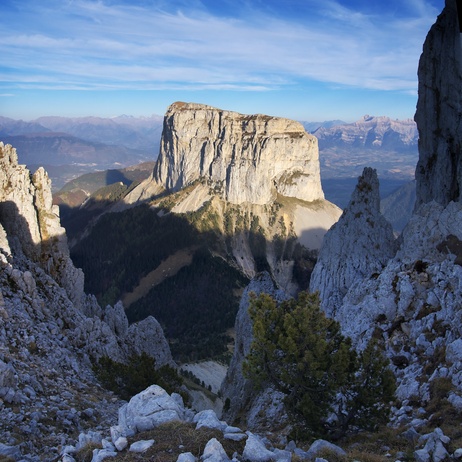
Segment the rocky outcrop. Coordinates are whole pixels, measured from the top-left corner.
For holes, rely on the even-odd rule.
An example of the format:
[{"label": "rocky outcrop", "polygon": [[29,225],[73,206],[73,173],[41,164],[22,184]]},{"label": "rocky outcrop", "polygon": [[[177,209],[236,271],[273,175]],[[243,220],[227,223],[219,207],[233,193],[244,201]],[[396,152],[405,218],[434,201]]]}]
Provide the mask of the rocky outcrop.
[{"label": "rocky outcrop", "polygon": [[43,168],[39,168],[32,176],[23,164],[19,166],[15,149],[0,142],[0,223],[8,236],[9,247],[22,254],[28,259],[38,264],[60,284],[65,288],[69,297],[79,308],[83,302],[84,293],[83,288],[84,280],[82,271],[75,268],[69,256],[65,231],[60,224],[58,207],[52,204],[51,183]]},{"label": "rocky outcrop", "polygon": [[287,295],[282,291],[277,289],[268,273],[264,272],[257,275],[246,288],[241,300],[239,309],[236,319],[235,328],[236,332],[235,345],[233,356],[225,378],[220,391],[225,404],[224,415],[230,422],[234,422],[237,416],[242,413],[246,415],[246,426],[250,429],[266,427],[269,423],[270,429],[276,422],[283,427],[286,418],[281,394],[268,389],[260,393],[256,393],[252,384],[243,374],[242,369],[243,362],[250,351],[252,340],[252,323],[248,312],[251,293],[258,295],[262,293],[269,294],[279,301],[286,299]]},{"label": "rocky outcrop", "polygon": [[456,0],[446,0],[446,6],[427,36],[419,64],[419,96],[415,118],[419,132],[419,159],[416,169],[417,194],[416,207],[434,200],[445,207],[450,201],[459,201],[462,193],[462,94],[460,90],[462,83],[462,48],[460,36],[461,30],[458,18],[461,17],[457,9],[462,7]]},{"label": "rocky outcrop", "polygon": [[254,204],[266,204],[272,202],[276,194],[311,201],[324,198],[321,186],[317,141],[315,137],[306,133],[302,125],[295,121],[262,115],[249,116],[204,105],[178,102],[170,106],[165,116],[160,153],[154,173],[154,179],[169,191],[176,191],[199,179],[204,178],[220,191],[223,199],[235,204],[247,202]]},{"label": "rocky outcrop", "polygon": [[353,284],[369,278],[375,274],[379,274],[396,252],[396,245],[391,225],[384,218],[380,212],[379,184],[376,171],[370,168],[365,168],[352,195],[350,202],[337,223],[326,233],[318,260],[313,271],[310,282],[310,290],[314,292],[318,291],[321,299],[321,306],[326,313],[331,316],[335,314],[337,308],[341,305],[343,298]]},{"label": "rocky outcrop", "polygon": [[[398,381],[397,397],[406,405],[411,399],[425,406],[432,399],[431,388],[440,379],[450,384],[446,399],[458,410],[462,409],[462,356],[460,306],[462,282],[462,205],[459,200],[460,166],[462,155],[458,138],[460,134],[460,34],[455,0],[446,0],[446,7],[429,33],[419,67],[419,102],[416,115],[420,136],[420,158],[416,173],[417,183],[417,206],[409,222],[402,232],[399,250],[386,261],[381,262],[385,267],[346,279],[350,271],[338,274],[338,267],[348,268],[348,263],[339,263],[339,259],[353,261],[364,256],[362,245],[348,245],[361,239],[361,230],[344,230],[338,238],[348,250],[339,255],[334,247],[331,254],[327,251],[331,237],[327,237],[319,262],[315,269],[311,288],[320,290],[327,300],[338,293],[336,309],[331,314],[340,322],[343,333],[351,338],[358,349],[362,349],[372,337],[382,342]],[[425,413],[410,406],[405,406],[395,413],[394,420],[397,425],[421,423]],[[431,448],[426,445],[421,453],[439,451],[432,442]],[[360,200],[358,213],[368,205],[364,196]],[[343,226],[343,216],[331,234]]]},{"label": "rocky outcrop", "polygon": [[170,351],[161,329],[156,320],[148,319],[129,328],[122,304],[102,310],[94,298],[83,293],[83,273],[74,267],[69,257],[64,230],[60,225],[57,210],[52,206],[49,180],[42,168],[33,175],[23,166],[17,164],[16,151],[10,146],[0,145],[0,315],[0,442],[17,447],[25,455],[39,454],[48,460],[56,458],[56,448],[72,434],[101,422],[106,424],[112,421],[118,400],[97,385],[91,363],[103,356],[107,356],[116,361],[125,362],[131,354],[145,352],[154,357],[158,366],[172,362]]}]

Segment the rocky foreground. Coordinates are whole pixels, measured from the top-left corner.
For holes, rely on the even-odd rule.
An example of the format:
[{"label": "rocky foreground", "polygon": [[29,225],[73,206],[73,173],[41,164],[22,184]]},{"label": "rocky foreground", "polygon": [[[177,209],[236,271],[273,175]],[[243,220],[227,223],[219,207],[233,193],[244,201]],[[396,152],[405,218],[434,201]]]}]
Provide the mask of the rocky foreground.
[{"label": "rocky foreground", "polygon": [[[196,432],[199,439],[201,430],[208,429],[215,431],[215,436],[209,439],[201,451],[193,453],[187,447],[171,448],[179,453],[176,460],[180,462],[195,462],[199,460],[210,462],[246,461],[253,462],[264,462],[268,461],[289,462],[294,458],[301,460],[347,460],[347,452],[340,447],[325,440],[315,440],[306,451],[298,447],[293,441],[289,441],[281,436],[276,446],[269,439],[228,424],[218,418],[214,411],[206,410],[196,413],[184,406],[181,396],[174,393],[170,395],[157,385],[153,385],[137,395],[119,409],[118,424],[102,432],[94,432],[80,433],[78,444],[66,446],[62,450],[61,462],[75,462],[80,453],[89,447],[93,447],[91,462],[98,462],[110,457],[120,461],[128,453],[144,454],[139,460],[152,460],[151,457],[159,457],[160,450],[163,446],[163,442],[152,439],[143,439],[143,435],[149,435],[149,431],[173,423],[168,429],[179,431],[182,425],[190,425],[191,431]],[[413,455],[418,462],[434,461],[439,462],[450,456],[457,458],[462,457],[462,449],[459,448],[451,455],[446,448],[451,441],[439,428],[432,432],[421,436],[417,432],[405,436],[410,440],[415,439],[417,448]],[[231,447],[235,450],[231,455],[224,450],[227,441],[242,443]],[[384,450],[384,456],[391,458],[392,454]],[[405,457],[405,453],[396,453],[395,457]]]}]

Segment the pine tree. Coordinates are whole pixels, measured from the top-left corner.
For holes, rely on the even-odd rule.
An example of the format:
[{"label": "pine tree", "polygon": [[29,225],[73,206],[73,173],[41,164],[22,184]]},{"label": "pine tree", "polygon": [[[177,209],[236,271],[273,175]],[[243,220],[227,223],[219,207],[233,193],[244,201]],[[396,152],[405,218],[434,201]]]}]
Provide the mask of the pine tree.
[{"label": "pine tree", "polygon": [[[367,427],[385,419],[387,406],[393,395],[394,389],[393,375],[387,368],[387,362],[378,351],[377,345],[368,347],[359,357],[351,346],[351,340],[341,335],[339,322],[328,318],[320,309],[318,295],[301,292],[297,299],[286,300],[279,304],[270,295],[251,296],[249,311],[253,324],[253,340],[250,352],[243,365],[244,374],[260,388],[269,383],[285,395],[285,405],[299,436],[322,435],[328,432],[344,432],[353,426]],[[338,416],[334,427],[327,425],[327,417],[334,412]],[[341,401],[336,398],[343,396]]]}]

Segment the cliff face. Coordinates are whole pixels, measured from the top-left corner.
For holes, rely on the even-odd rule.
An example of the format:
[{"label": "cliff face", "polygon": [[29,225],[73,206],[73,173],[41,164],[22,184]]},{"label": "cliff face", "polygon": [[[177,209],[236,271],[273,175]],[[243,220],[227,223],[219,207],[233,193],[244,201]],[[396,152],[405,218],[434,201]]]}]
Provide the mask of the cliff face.
[{"label": "cliff face", "polygon": [[254,204],[269,204],[279,194],[308,201],[312,201],[324,198],[321,186],[317,141],[315,137],[307,134],[301,124],[291,120],[260,115],[247,116],[235,112],[225,111],[204,105],[189,103],[173,103],[165,115],[159,158],[153,177],[169,191],[176,191],[200,178],[205,178],[220,190],[223,199],[235,204],[247,202]]},{"label": "cliff face", "polygon": [[393,257],[396,251],[396,245],[391,226],[380,213],[379,184],[376,171],[370,168],[365,168],[352,195],[350,202],[337,223],[326,233],[318,260],[311,277],[310,288],[312,292],[319,291],[322,309],[331,317],[341,304],[343,297],[348,291],[352,284],[370,277],[371,275],[380,273],[387,263],[389,259]]},{"label": "cliff face", "polygon": [[0,222],[9,237],[10,246],[16,251],[20,251],[24,256],[38,264],[44,269],[60,284],[65,288],[70,299],[78,306],[82,304],[83,290],[83,273],[74,267],[70,259],[65,232],[60,225],[58,207],[52,205],[51,184],[43,168],[39,168],[32,176],[24,166],[18,164],[16,152],[11,146],[0,144]]},{"label": "cliff face", "polygon": [[[420,157],[416,172],[417,188],[417,205],[413,215],[401,235],[397,252],[390,250],[379,263],[385,267],[354,275],[351,265],[360,258],[364,262],[375,253],[373,242],[366,247],[362,245],[361,228],[367,226],[360,221],[371,203],[366,195],[354,198],[336,226],[328,233],[312,278],[311,289],[321,291],[325,308],[329,312],[329,301],[335,295],[333,316],[341,323],[343,333],[352,338],[355,345],[361,350],[372,337],[382,342],[398,381],[397,397],[402,400],[418,400],[423,407],[430,401],[432,382],[442,378],[451,384],[446,398],[459,412],[462,408],[462,352],[460,310],[462,279],[462,208],[459,195],[462,155],[460,148],[461,94],[462,81],[460,71],[461,45],[455,0],[447,0],[445,9],[427,36],[419,68],[419,101],[415,117],[421,138],[419,145]],[[395,417],[398,424],[412,424],[416,409],[410,407],[400,410]],[[356,212],[349,222],[343,218],[356,208]],[[419,419],[431,419],[429,414],[421,413]],[[380,246],[386,241],[381,237],[375,243]],[[340,241],[345,253],[338,253]]]},{"label": "cliff face", "polygon": [[445,207],[451,200],[460,201],[462,190],[462,95],[460,88],[462,80],[462,57],[461,34],[456,0],[446,0],[446,7],[428,34],[424,46],[424,50],[420,59],[418,72],[419,80],[419,97],[415,118],[419,132],[419,159],[416,169],[416,186],[417,190],[416,207],[434,200]]},{"label": "cliff face", "polygon": [[307,134],[301,124],[291,120],[260,115],[244,115],[199,104],[178,102],[171,105],[165,114],[160,154],[152,176],[131,191],[114,210],[119,210],[146,200],[154,207],[165,207],[177,214],[201,214],[200,223],[212,223],[221,241],[226,240],[222,255],[250,279],[263,269],[268,270],[280,287],[293,294],[300,288],[294,280],[294,254],[300,251],[300,243],[304,248],[305,260],[302,271],[306,286],[314,257],[320,247],[324,235],[341,214],[341,210],[333,204],[325,200],[321,185],[317,141],[315,137]]},{"label": "cliff face", "polygon": [[117,404],[112,395],[97,388],[90,362],[106,355],[116,361],[125,362],[131,354],[145,352],[155,358],[158,365],[172,362],[170,351],[160,326],[153,317],[129,327],[122,304],[101,309],[94,297],[83,293],[83,272],[75,268],[69,257],[65,233],[60,223],[56,208],[51,203],[50,183],[44,169],[39,169],[33,176],[23,165],[18,165],[16,152],[11,146],[0,143],[0,404],[2,417],[0,421],[0,442],[17,445],[24,454],[39,454],[50,460],[55,458],[56,447],[77,431],[95,423],[97,418],[102,422],[110,423]]}]

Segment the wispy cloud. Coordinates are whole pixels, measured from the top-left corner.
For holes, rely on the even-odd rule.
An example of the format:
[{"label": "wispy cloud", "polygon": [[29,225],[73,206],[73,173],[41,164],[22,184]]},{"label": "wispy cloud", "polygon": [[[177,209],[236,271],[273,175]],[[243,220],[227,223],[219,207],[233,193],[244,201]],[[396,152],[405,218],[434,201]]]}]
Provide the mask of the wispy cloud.
[{"label": "wispy cloud", "polygon": [[405,16],[388,13],[361,12],[345,6],[336,0],[306,0],[313,6],[305,18],[292,18],[273,8],[257,9],[247,2],[244,15],[217,14],[198,1],[173,7],[171,2],[132,3],[80,0],[66,2],[23,0],[4,10],[0,7],[0,51],[2,58],[0,69],[0,88],[161,89],[187,88],[232,89],[265,91],[311,79],[337,85],[347,85],[371,89],[415,91],[417,62],[426,32],[438,13],[429,0],[412,0],[413,10]]}]

